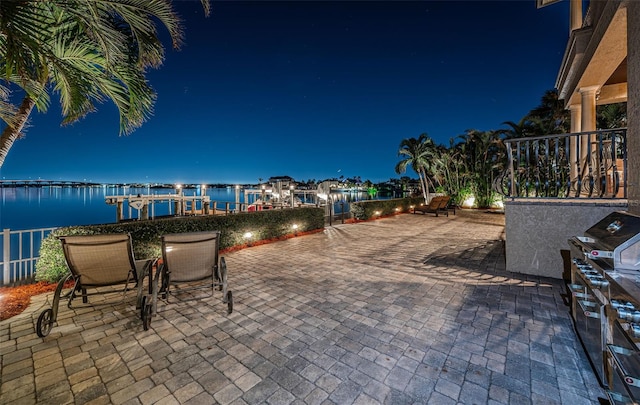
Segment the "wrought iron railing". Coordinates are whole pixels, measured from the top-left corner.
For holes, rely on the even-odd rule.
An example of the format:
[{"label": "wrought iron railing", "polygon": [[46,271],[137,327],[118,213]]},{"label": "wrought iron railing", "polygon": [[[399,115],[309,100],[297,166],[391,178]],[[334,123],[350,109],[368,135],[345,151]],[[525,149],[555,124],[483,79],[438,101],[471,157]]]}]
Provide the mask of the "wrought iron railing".
[{"label": "wrought iron railing", "polygon": [[497,191],[508,197],[547,198],[626,198],[627,160],[626,137],[626,128],[536,137],[518,138],[504,140],[508,158],[507,169],[495,185]]}]

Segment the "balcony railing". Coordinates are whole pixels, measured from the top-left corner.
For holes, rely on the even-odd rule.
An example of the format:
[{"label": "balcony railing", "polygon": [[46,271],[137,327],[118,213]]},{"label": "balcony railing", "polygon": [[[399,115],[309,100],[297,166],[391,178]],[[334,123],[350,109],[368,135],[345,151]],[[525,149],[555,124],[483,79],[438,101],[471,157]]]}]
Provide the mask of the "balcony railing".
[{"label": "balcony railing", "polygon": [[626,138],[626,128],[546,136],[510,139],[505,141],[508,159],[506,171],[496,186],[497,190],[508,197],[539,198],[626,198],[627,161]]}]

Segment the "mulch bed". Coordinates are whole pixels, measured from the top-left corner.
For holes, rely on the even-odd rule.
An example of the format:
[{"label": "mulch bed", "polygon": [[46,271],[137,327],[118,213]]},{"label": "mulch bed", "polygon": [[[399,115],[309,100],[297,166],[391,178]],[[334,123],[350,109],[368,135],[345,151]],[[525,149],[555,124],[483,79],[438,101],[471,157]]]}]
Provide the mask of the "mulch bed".
[{"label": "mulch bed", "polygon": [[3,308],[0,312],[0,321],[10,318],[23,312],[29,305],[31,297],[40,294],[54,291],[57,285],[56,283],[48,283],[42,281],[34,284],[29,284],[13,287],[0,287],[0,308]]}]

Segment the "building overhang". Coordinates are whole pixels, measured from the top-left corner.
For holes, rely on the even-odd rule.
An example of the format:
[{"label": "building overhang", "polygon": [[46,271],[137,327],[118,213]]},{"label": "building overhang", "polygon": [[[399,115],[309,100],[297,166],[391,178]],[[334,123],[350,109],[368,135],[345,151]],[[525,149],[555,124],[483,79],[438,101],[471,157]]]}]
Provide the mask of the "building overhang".
[{"label": "building overhang", "polygon": [[605,4],[599,17],[592,25],[572,32],[563,59],[560,71],[556,82],[559,98],[564,100],[566,108],[581,103],[580,89],[595,86],[599,87],[598,104],[607,104],[617,102],[626,101],[627,97],[626,57],[627,53],[627,12],[625,2],[610,0]]}]

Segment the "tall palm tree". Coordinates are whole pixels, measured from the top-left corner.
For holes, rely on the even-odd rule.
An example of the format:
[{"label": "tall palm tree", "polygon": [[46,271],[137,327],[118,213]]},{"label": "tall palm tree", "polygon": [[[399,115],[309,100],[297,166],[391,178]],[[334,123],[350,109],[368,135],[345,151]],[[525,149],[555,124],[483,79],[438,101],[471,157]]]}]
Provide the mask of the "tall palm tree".
[{"label": "tall palm tree", "polygon": [[[61,104],[64,124],[75,122],[96,109],[95,104],[110,99],[118,109],[120,117],[120,134],[128,134],[143,124],[152,113],[155,95],[145,78],[146,70],[151,67],[159,67],[164,59],[164,48],[158,36],[156,25],[160,24],[168,31],[174,47],[179,48],[183,38],[181,20],[173,9],[171,0],[16,0],[0,2],[0,75],[6,84],[0,90],[0,118],[7,124],[0,135],[0,168],[14,142],[18,139],[34,107],[43,112],[48,108],[51,93],[57,93]],[[8,90],[13,88],[22,101],[17,106],[10,104]],[[209,12],[209,0],[202,0],[205,13]]]},{"label": "tall palm tree", "polygon": [[541,104],[533,109],[527,114],[526,118],[532,122],[532,128],[534,132],[531,136],[539,135],[560,134],[569,132],[570,128],[570,112],[566,109],[562,100],[558,99],[558,91],[554,89],[545,92],[541,98]]},{"label": "tall palm tree", "polygon": [[417,138],[410,138],[402,140],[398,151],[398,155],[404,158],[395,165],[395,172],[399,174],[405,173],[409,166],[418,174],[425,202],[429,202],[429,186],[431,183],[430,177],[431,161],[434,155],[435,146],[433,140],[423,133]]},{"label": "tall palm tree", "polygon": [[533,136],[533,125],[531,121],[528,116],[524,116],[519,122],[506,121],[501,124],[509,126],[509,129],[501,129],[496,132],[499,134],[504,135],[506,139],[521,138],[529,136]]}]

